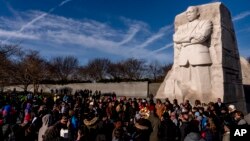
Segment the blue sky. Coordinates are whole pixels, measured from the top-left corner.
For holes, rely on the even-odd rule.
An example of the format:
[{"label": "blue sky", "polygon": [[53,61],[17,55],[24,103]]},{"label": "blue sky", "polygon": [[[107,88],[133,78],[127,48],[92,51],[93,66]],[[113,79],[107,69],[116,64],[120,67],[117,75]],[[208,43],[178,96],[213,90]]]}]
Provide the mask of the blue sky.
[{"label": "blue sky", "polygon": [[[0,39],[2,43],[20,43],[20,46],[25,49],[32,49],[40,51],[41,55],[48,59],[57,56],[65,56],[72,55],[77,57],[81,64],[85,64],[89,60],[98,57],[111,59],[113,61],[125,59],[131,57],[153,61],[157,60],[162,63],[171,63],[173,59],[172,35],[174,31],[173,21],[176,15],[186,10],[187,6],[204,4],[220,0],[0,0]],[[221,0],[231,12],[236,33],[238,45],[241,55],[245,57],[250,56],[250,0]]]}]

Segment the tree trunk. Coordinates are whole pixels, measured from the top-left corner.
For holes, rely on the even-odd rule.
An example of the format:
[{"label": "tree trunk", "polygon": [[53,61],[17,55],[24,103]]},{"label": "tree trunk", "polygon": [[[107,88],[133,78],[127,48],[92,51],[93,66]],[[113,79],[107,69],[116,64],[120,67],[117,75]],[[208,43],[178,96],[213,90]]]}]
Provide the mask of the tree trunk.
[{"label": "tree trunk", "polygon": [[27,89],[29,84],[24,84],[24,92],[27,92]]}]

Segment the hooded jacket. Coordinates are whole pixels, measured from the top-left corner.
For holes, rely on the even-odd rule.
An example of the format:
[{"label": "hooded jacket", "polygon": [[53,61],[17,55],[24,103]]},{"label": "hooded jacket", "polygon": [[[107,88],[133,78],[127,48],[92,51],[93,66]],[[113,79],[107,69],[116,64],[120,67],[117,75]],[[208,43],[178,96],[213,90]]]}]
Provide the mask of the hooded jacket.
[{"label": "hooded jacket", "polygon": [[205,141],[205,140],[201,138],[201,137],[198,133],[192,132],[190,133],[185,137],[184,141]]},{"label": "hooded jacket", "polygon": [[43,141],[43,137],[42,137],[45,133],[45,132],[51,124],[52,122],[52,116],[50,114],[46,114],[48,115],[43,116],[42,120],[43,124],[39,131],[38,137],[38,141]]}]

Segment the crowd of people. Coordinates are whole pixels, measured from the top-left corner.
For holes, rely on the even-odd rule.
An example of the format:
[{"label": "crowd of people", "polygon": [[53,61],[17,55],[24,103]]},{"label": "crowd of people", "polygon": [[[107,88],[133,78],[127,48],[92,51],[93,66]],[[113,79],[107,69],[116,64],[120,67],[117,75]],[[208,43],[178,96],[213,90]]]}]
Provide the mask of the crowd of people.
[{"label": "crowd of people", "polygon": [[98,91],[93,93],[89,90],[81,90],[72,95],[64,94],[62,95],[52,94],[52,96],[39,95],[30,93],[26,94],[21,97],[14,93],[5,94],[0,96],[0,139],[7,141],[230,141],[230,128],[236,125],[248,126],[248,119],[244,119],[244,114],[240,111],[236,109],[234,105],[226,105],[218,97],[218,101],[205,104],[197,100],[192,104],[187,100],[180,104],[176,98],[172,102],[167,98],[163,100],[150,98],[134,98],[118,97],[114,94],[109,94],[103,95]]}]

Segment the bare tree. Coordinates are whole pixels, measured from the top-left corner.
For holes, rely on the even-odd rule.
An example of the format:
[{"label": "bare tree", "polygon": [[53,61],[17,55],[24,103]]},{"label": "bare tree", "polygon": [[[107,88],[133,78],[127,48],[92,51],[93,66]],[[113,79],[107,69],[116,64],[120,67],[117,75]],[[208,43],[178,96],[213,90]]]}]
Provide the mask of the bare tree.
[{"label": "bare tree", "polygon": [[2,60],[7,58],[11,56],[12,55],[19,53],[20,49],[18,46],[19,45],[11,45],[1,44],[0,42],[0,59]]},{"label": "bare tree", "polygon": [[81,80],[88,81],[90,80],[90,78],[88,74],[88,68],[86,66],[83,66],[79,67],[78,71],[79,77],[80,75]]},{"label": "bare tree", "polygon": [[81,69],[85,71],[85,75],[87,75],[90,80],[98,81],[108,77],[108,73],[107,72],[109,67],[111,63],[112,62],[108,59],[104,58],[95,58],[97,59],[90,60],[86,66]]},{"label": "bare tree", "polygon": [[116,62],[118,63],[111,63],[109,66],[107,71],[111,77],[115,80],[119,80],[124,79],[126,74],[125,73],[125,66],[120,62]]},{"label": "bare tree", "polygon": [[158,78],[159,80],[159,78],[163,73],[164,69],[163,71],[162,66],[158,61],[154,61],[150,63],[147,68],[147,74],[148,78],[153,79],[153,81],[157,81]]},{"label": "bare tree", "polygon": [[142,79],[143,76],[145,71],[145,62],[144,60],[140,60],[132,58],[130,58],[126,60],[122,63],[124,67],[124,70],[126,78],[130,80],[137,80]]},{"label": "bare tree", "polygon": [[160,70],[161,69],[160,73],[161,71],[161,74],[159,76],[159,80],[157,81],[163,81],[168,72],[170,71],[173,65],[172,63],[169,64],[161,66]]},{"label": "bare tree", "polygon": [[56,78],[54,79],[59,80],[63,83],[69,80],[77,71],[79,64],[79,62],[77,58],[72,56],[68,56],[64,57],[59,56],[59,57],[52,58],[49,63],[50,65],[50,71],[52,75],[52,78]]},{"label": "bare tree", "polygon": [[10,76],[8,72],[8,69],[11,64],[11,56],[12,56],[18,53],[19,52],[19,48],[18,45],[10,45],[0,44],[0,61],[1,59],[0,64],[0,87],[2,91],[4,87],[4,86],[9,84],[10,80]]},{"label": "bare tree", "polygon": [[31,84],[33,84],[34,92],[35,93],[38,91],[39,85],[41,81],[45,79],[48,73],[46,61],[39,55],[39,52],[31,50],[29,50],[19,56],[21,58],[14,60],[12,60],[12,64],[9,69],[9,72],[11,76],[13,81],[16,83],[21,84],[24,86],[24,90],[26,91],[28,86]]}]

